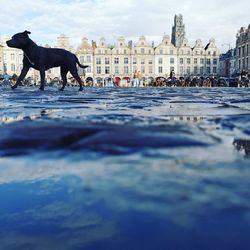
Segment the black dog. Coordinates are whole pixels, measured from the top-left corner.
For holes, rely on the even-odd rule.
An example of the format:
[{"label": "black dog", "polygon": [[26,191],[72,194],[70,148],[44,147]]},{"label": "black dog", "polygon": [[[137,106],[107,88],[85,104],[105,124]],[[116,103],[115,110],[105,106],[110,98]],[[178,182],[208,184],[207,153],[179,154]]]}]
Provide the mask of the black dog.
[{"label": "black dog", "polygon": [[28,36],[31,32],[27,31],[23,31],[25,32],[15,34],[12,39],[6,42],[9,47],[17,48],[22,49],[24,53],[23,62],[23,68],[19,77],[16,83],[12,88],[15,89],[25,77],[30,67],[40,71],[41,81],[40,89],[44,90],[45,71],[51,68],[60,66],[63,85],[60,90],[64,90],[67,83],[67,79],[66,76],[69,70],[72,75],[78,82],[80,86],[79,92],[83,90],[81,79],[78,74],[76,64],[83,68],[89,67],[80,64],[78,59],[75,55],[68,51],[63,49],[55,48],[46,48],[39,46],[32,41]]}]

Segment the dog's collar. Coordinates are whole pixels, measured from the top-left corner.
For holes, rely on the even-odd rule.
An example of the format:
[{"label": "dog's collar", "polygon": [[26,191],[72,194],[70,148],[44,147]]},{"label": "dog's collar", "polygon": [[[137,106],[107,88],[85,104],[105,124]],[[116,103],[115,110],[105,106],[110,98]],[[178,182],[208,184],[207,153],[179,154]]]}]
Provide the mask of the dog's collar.
[{"label": "dog's collar", "polygon": [[24,51],[24,54],[30,63],[30,64],[34,66],[35,65],[34,61],[33,63]]}]

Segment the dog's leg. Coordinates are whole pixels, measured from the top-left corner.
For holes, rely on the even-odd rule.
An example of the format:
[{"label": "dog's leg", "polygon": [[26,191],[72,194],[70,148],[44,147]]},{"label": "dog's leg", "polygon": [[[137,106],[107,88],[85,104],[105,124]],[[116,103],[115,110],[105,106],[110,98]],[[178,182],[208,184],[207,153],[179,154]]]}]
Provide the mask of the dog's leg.
[{"label": "dog's leg", "polygon": [[41,69],[40,71],[40,75],[41,81],[40,90],[44,91],[42,90],[44,90],[45,80],[45,70]]},{"label": "dog's leg", "polygon": [[63,85],[61,89],[59,90],[63,91],[67,83],[67,76],[66,78],[68,71],[68,69],[63,67],[61,67],[60,71],[61,69],[61,75],[63,83],[62,82]]},{"label": "dog's leg", "polygon": [[82,83],[80,76],[78,74],[76,67],[75,68],[70,70],[70,72],[75,79],[76,79],[80,86],[79,91],[82,91],[83,90]]},{"label": "dog's leg", "polygon": [[29,67],[24,67],[22,70],[20,75],[16,83],[10,88],[14,89],[17,88],[17,87],[20,83],[25,77],[29,69]]}]

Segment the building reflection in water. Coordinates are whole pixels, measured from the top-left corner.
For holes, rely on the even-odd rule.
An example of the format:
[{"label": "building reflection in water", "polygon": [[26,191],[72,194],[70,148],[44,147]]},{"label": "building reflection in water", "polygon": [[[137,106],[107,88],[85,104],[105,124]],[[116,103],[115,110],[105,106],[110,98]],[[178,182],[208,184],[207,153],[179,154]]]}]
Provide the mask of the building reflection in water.
[{"label": "building reflection in water", "polygon": [[244,151],[246,155],[250,155],[250,140],[239,139],[235,139],[233,143],[233,144],[236,148],[237,150],[241,151],[245,150]]}]

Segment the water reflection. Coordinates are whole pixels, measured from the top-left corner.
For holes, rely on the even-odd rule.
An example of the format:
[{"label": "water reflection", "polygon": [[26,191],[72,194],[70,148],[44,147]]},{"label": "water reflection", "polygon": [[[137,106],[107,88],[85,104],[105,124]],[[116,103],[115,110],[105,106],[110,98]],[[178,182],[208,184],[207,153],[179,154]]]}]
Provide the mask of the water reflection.
[{"label": "water reflection", "polygon": [[249,136],[249,90],[235,89],[164,89],[86,89],[84,94],[73,91],[58,92],[49,89],[42,93],[35,91],[21,89],[13,92],[4,91],[0,93],[0,201],[0,235],[1,249],[8,250],[20,249],[105,250],[153,250],[177,249],[230,250],[235,249],[248,250],[250,225],[250,179],[249,157],[242,157],[241,149],[249,156],[249,139],[235,139]]}]

